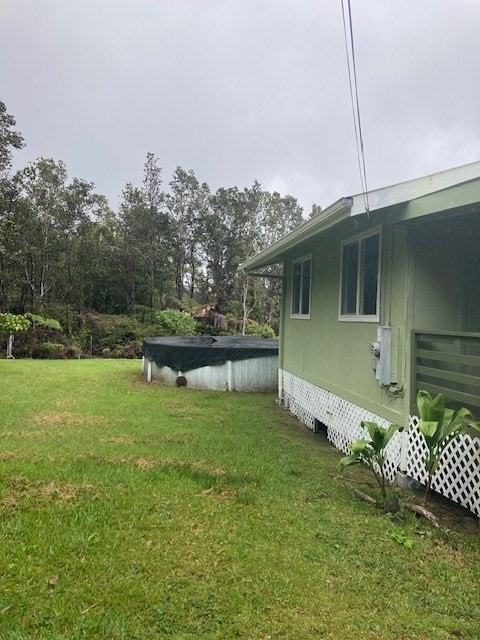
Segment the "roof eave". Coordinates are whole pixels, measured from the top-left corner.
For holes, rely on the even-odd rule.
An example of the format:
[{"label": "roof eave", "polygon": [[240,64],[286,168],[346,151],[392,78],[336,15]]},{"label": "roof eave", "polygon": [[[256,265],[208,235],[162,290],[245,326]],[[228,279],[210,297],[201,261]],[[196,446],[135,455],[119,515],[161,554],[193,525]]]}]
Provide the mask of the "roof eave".
[{"label": "roof eave", "polygon": [[353,198],[349,197],[344,197],[331,205],[324,211],[305,222],[288,234],[240,265],[239,269],[246,274],[253,270],[277,263],[281,261],[285,253],[289,251],[312,236],[336,224],[349,216],[353,205]]}]

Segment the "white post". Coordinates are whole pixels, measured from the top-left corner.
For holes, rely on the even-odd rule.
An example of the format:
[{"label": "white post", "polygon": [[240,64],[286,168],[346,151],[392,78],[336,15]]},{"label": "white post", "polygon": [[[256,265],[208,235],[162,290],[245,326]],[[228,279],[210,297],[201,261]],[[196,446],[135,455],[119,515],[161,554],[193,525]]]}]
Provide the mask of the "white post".
[{"label": "white post", "polygon": [[13,356],[13,348],[14,336],[13,334],[9,334],[9,336],[7,344],[7,354],[6,352],[7,358],[12,358]]},{"label": "white post", "polygon": [[399,468],[401,472],[405,473],[407,468],[408,451],[409,433],[409,424],[401,435],[402,439],[401,445],[400,462]]},{"label": "white post", "polygon": [[149,360],[147,360],[147,382],[150,383],[151,383],[152,379],[152,362],[149,358]]},{"label": "white post", "polygon": [[233,391],[233,362],[228,360],[227,361],[227,390],[229,391]]},{"label": "white post", "polygon": [[279,368],[278,371],[278,402],[279,406],[281,406],[283,397],[283,372],[281,368]]}]

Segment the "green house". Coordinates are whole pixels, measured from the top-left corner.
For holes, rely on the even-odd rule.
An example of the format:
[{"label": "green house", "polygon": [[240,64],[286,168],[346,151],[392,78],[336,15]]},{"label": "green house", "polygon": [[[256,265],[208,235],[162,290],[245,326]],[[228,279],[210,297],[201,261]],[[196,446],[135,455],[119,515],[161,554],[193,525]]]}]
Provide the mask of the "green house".
[{"label": "green house", "polygon": [[[361,436],[360,420],[373,420],[385,425],[392,422],[411,427],[404,436],[400,436],[391,457],[392,480],[398,469],[422,481],[422,441],[415,437],[415,398],[419,388],[443,393],[449,406],[463,405],[480,415],[480,161],[364,194],[342,198],[242,265],[243,272],[259,276],[267,265],[282,263],[284,278],[279,361],[279,399],[312,430],[325,429],[334,445],[347,453],[349,443]],[[456,468],[435,488],[480,514],[480,455],[475,442],[468,436],[458,444],[463,450],[451,450],[452,465],[461,454],[463,474],[471,466],[467,486],[456,487]]]}]

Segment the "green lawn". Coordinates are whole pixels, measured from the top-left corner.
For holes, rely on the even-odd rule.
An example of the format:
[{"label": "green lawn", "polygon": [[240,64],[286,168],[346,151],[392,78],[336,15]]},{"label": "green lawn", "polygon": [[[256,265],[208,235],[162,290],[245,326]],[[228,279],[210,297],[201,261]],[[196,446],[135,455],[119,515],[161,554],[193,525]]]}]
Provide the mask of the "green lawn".
[{"label": "green lawn", "polygon": [[[311,638],[403,640],[472,639],[480,638],[480,550],[478,525],[467,517],[449,521],[450,532],[439,532],[411,514],[400,524],[361,501],[337,478],[339,454],[320,436],[313,435],[275,403],[273,395],[212,392],[147,385],[141,378],[139,361],[2,361],[0,365],[0,639],[165,638],[177,640],[249,638],[302,640]],[[347,473],[353,480],[367,477],[360,468]]]}]

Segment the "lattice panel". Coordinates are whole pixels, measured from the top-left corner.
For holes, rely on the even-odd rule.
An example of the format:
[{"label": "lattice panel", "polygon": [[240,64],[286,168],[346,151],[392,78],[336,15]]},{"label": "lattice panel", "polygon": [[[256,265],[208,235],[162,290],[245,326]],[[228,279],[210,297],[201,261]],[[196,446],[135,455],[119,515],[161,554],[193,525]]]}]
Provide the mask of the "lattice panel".
[{"label": "lattice panel", "polygon": [[315,419],[327,425],[326,419],[328,408],[328,392],[315,386],[310,383],[299,378],[286,371],[282,371],[284,399],[284,404],[300,421],[313,430],[315,425]]},{"label": "lattice panel", "polygon": [[[349,444],[366,435],[360,425],[362,420],[376,422],[387,429],[390,423],[384,419],[336,395],[314,385],[286,371],[282,371],[284,404],[297,418],[311,429],[315,428],[315,419],[327,425],[327,437],[334,446],[345,454],[350,453]],[[480,517],[480,439],[464,435],[448,444],[441,464],[433,480],[432,489],[462,505]],[[426,443],[418,430],[418,418],[411,415],[408,433],[397,433],[388,445],[387,452],[386,476],[391,483],[395,482],[396,473],[400,466],[402,454],[402,446],[406,449],[405,454],[406,474],[425,485],[428,478],[423,464],[427,453]]]},{"label": "lattice panel", "polygon": [[[361,420],[374,422],[386,428],[391,424],[386,420],[336,395],[314,385],[286,371],[282,371],[283,383],[284,405],[303,423],[313,430],[316,419],[327,426],[327,436],[330,442],[338,449],[346,454],[350,453],[349,444],[360,438],[366,437],[366,433],[361,427]],[[401,434],[397,434],[388,445],[385,474],[390,483],[394,483],[400,463],[402,442]]]},{"label": "lattice panel", "polygon": [[[467,435],[462,435],[449,443],[445,449],[440,466],[434,477],[432,484],[432,489],[462,505],[480,517],[480,439],[471,437]],[[418,428],[418,417],[411,415],[408,438],[407,461],[407,474],[421,483],[425,484],[427,480],[427,474],[424,468],[424,461],[428,451],[426,444]]]}]

